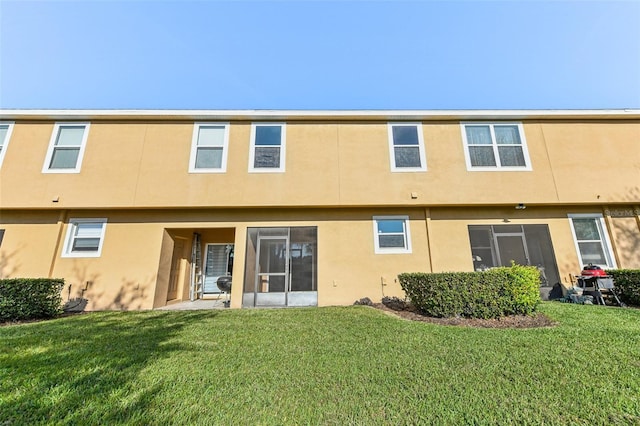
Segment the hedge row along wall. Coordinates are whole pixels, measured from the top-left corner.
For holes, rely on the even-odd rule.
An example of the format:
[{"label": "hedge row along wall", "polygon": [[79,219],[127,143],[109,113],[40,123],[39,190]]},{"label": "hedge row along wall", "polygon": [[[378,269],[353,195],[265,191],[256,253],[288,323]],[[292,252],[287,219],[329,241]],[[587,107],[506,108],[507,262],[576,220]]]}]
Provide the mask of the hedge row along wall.
[{"label": "hedge row along wall", "polygon": [[33,319],[51,318],[59,315],[62,311],[62,303],[61,292],[64,285],[64,279],[55,279],[41,278],[35,279],[18,278],[14,279],[4,279],[0,280],[0,321],[11,321]]},{"label": "hedge row along wall", "polygon": [[622,301],[630,305],[640,306],[640,270],[619,269],[617,270],[609,270],[605,272],[613,277],[616,292]]},{"label": "hedge row along wall", "polygon": [[515,314],[532,314],[540,303],[540,274],[536,267],[515,265],[510,267],[502,267],[480,272],[420,273],[405,273],[398,275],[401,286],[416,308],[426,315],[440,317],[494,318]]}]

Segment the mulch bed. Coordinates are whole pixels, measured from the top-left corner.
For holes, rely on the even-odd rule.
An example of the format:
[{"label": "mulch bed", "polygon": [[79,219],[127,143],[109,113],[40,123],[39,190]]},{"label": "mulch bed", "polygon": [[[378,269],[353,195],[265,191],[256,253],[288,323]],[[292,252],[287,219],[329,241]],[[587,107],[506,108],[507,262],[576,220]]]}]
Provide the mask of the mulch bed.
[{"label": "mulch bed", "polygon": [[552,327],[558,324],[540,312],[530,316],[524,315],[518,315],[508,316],[496,319],[478,319],[457,317],[449,318],[436,318],[423,315],[410,308],[403,310],[394,310],[381,303],[373,303],[372,307],[407,320],[425,322],[443,325],[463,326],[481,328],[529,328]]},{"label": "mulch bed", "polygon": [[[521,315],[508,316],[497,319],[477,319],[457,317],[449,318],[439,318],[426,316],[421,314],[411,307],[401,310],[393,309],[381,303],[372,303],[372,307],[406,320],[425,322],[443,325],[463,326],[481,328],[529,328],[552,327],[558,324],[541,313],[537,313],[531,316]],[[41,319],[28,320],[0,322],[0,327],[44,321]],[[59,318],[84,314],[87,312],[66,312],[55,318]]]}]

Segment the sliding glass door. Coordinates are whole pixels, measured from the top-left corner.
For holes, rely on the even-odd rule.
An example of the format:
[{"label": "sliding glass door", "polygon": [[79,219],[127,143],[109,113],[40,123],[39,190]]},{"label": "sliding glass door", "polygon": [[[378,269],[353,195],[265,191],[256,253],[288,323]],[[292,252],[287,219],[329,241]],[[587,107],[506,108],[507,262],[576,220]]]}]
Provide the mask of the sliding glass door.
[{"label": "sliding glass door", "polygon": [[535,266],[539,269],[541,277],[541,294],[548,295],[554,285],[559,282],[559,275],[552,243],[547,225],[543,224],[533,225],[468,225],[474,270],[480,270],[500,266],[510,266],[512,262],[522,265],[530,265]]},{"label": "sliding glass door", "polygon": [[315,227],[295,227],[283,228],[249,228],[247,234],[247,251],[245,269],[245,285],[243,293],[243,307],[278,306],[317,306],[317,300],[317,256],[317,231]]}]

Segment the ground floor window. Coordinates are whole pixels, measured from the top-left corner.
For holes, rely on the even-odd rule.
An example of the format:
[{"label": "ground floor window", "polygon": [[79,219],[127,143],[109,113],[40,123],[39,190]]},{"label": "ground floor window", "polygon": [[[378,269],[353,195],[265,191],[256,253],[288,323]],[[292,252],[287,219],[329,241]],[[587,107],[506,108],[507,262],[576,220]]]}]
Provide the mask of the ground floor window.
[{"label": "ground floor window", "polygon": [[522,265],[531,265],[539,268],[541,275],[541,283],[543,287],[549,287],[559,282],[559,275],[548,227],[544,224],[534,225],[469,225],[468,227],[474,270],[484,270],[492,267],[505,266],[510,266],[512,262]]},{"label": "ground floor window", "polygon": [[373,216],[374,236],[374,241],[375,253],[379,254],[390,253],[411,253],[411,245],[408,216]]},{"label": "ground floor window", "polygon": [[614,259],[611,253],[611,248],[607,234],[603,216],[596,214],[574,214],[569,215],[575,244],[582,266],[590,264],[597,265],[603,268],[615,268],[615,264]]},{"label": "ground floor window", "polygon": [[99,257],[101,254],[107,219],[70,219],[63,249],[63,257]]},{"label": "ground floor window", "polygon": [[247,239],[243,303],[243,307],[272,306],[317,306],[317,227],[265,227],[265,228],[247,228]]}]

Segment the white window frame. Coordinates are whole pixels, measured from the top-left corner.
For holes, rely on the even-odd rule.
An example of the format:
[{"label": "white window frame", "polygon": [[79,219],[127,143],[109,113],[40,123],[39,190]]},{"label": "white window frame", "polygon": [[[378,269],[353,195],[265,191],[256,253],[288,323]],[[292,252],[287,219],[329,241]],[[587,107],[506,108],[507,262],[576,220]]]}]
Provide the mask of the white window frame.
[{"label": "white window frame", "polygon": [[596,213],[588,213],[586,214],[568,214],[569,221],[579,264],[584,267],[580,250],[579,244],[573,222],[573,218],[586,219],[594,219],[597,221],[598,229],[601,235],[601,240],[587,240],[593,242],[598,241],[601,245],[604,253],[608,260],[609,264],[596,264],[604,269],[616,269],[617,267],[615,258],[609,236],[607,227],[602,214]]},{"label": "white window frame", "polygon": [[[251,130],[251,137],[249,159],[249,167],[248,171],[252,173],[280,173],[285,172],[286,156],[286,123],[282,122],[258,122],[252,123]],[[279,168],[255,168],[254,165],[256,145],[255,146],[256,132],[256,127],[261,126],[281,126],[280,163]]]},{"label": "white window frame", "polygon": [[[389,144],[390,166],[392,172],[418,172],[427,170],[426,157],[424,145],[422,123],[416,122],[409,123],[405,122],[390,122],[388,125],[388,138]],[[395,146],[402,147],[402,146],[409,147],[414,147],[414,145],[394,145],[393,134],[393,127],[416,127],[418,138],[419,157],[421,166],[419,167],[397,167],[395,160]]]},{"label": "white window frame", "polygon": [[[198,122],[194,124],[189,165],[189,173],[225,173],[227,169],[227,161],[229,141],[229,130],[230,124],[227,122]],[[196,157],[197,155],[199,131],[201,127],[224,127],[224,137],[222,149],[222,153],[221,168],[196,168]]]},{"label": "white window frame", "polygon": [[[531,171],[532,167],[523,126],[521,122],[461,122],[460,124],[467,171]],[[517,126],[522,147],[525,166],[501,166],[497,143],[494,128],[496,126]],[[491,135],[493,152],[496,163],[496,166],[472,166],[469,151],[469,147],[479,145],[468,144],[466,130],[466,126],[489,126]],[[513,146],[511,145],[501,145],[504,146]]]},{"label": "white window frame", "polygon": [[[410,229],[409,221],[409,217],[405,215],[393,215],[389,216],[373,216],[373,231],[375,254],[405,254],[412,253]],[[405,248],[393,247],[380,247],[379,243],[378,222],[381,220],[394,220],[403,221],[404,227],[404,231],[403,233],[405,241]]]},{"label": "white window frame", "polygon": [[[50,141],[42,171],[42,173],[78,173],[80,172],[85,149],[90,128],[90,122],[61,122],[55,124]],[[50,165],[55,148],[55,144],[61,127],[84,127],[84,132],[76,162],[76,168],[60,169],[51,169]]]},{"label": "white window frame", "polygon": [[[91,258],[100,257],[101,255],[106,230],[107,218],[73,218],[68,220],[67,231],[61,257],[76,258]],[[98,248],[95,252],[79,251],[72,251],[73,244],[77,227],[81,223],[102,223],[102,228]]]},{"label": "white window frame", "polygon": [[0,121],[0,126],[8,126],[7,132],[3,141],[0,141],[1,150],[0,151],[0,166],[1,168],[6,153],[9,142],[10,141],[13,129],[15,123],[7,121]]}]

